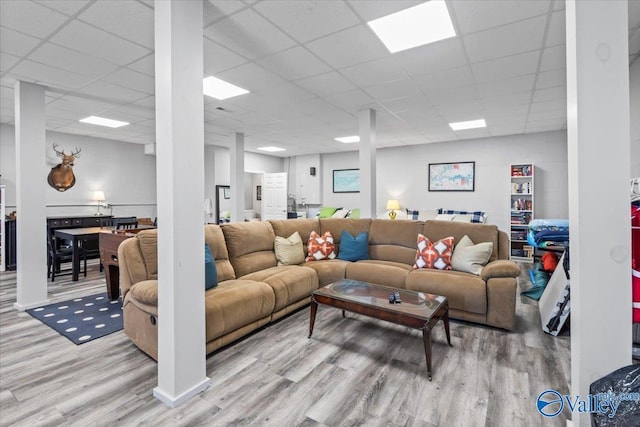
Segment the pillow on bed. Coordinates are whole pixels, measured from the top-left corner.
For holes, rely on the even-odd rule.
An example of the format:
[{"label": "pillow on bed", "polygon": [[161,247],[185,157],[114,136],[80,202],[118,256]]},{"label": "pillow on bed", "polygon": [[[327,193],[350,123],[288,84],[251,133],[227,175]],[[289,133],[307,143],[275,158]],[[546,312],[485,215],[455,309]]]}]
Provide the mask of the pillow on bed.
[{"label": "pillow on bed", "polygon": [[439,214],[457,214],[468,215],[466,214],[473,216],[470,222],[475,223],[485,223],[486,219],[486,213],[483,211],[464,211],[450,210],[446,210],[442,208],[439,208],[438,211]]}]

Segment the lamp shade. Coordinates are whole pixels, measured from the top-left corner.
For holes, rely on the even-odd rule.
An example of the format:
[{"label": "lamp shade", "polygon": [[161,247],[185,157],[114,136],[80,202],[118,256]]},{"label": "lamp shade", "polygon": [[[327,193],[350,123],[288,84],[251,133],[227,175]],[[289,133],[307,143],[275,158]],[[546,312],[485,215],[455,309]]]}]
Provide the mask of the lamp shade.
[{"label": "lamp shade", "polygon": [[94,191],[93,194],[93,200],[96,201],[103,201],[105,200],[105,196],[103,191]]},{"label": "lamp shade", "polygon": [[398,200],[393,199],[389,199],[391,200],[388,200],[386,206],[386,210],[399,210],[400,208],[400,206]]}]

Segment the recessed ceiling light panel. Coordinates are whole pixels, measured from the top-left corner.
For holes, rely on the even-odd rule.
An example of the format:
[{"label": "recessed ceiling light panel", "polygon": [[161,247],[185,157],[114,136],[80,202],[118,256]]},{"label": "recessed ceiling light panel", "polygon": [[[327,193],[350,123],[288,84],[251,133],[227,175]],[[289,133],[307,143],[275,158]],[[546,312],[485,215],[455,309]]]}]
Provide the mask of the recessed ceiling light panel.
[{"label": "recessed ceiling light panel", "polygon": [[259,150],[269,152],[277,152],[286,151],[284,148],[272,146],[265,146],[267,147],[262,147],[256,148]]},{"label": "recessed ceiling light panel", "polygon": [[335,138],[335,140],[344,143],[353,143],[358,142],[360,141],[360,137],[356,135],[352,136],[340,137]]},{"label": "recessed ceiling light panel", "polygon": [[432,0],[374,20],[367,23],[390,51],[393,53],[452,37],[456,35],[446,4],[444,0]]},{"label": "recessed ceiling light panel", "polygon": [[486,123],[484,119],[479,119],[477,120],[465,121],[461,122],[457,122],[449,123],[450,128],[455,131],[479,128],[486,128]]},{"label": "recessed ceiling light panel", "polygon": [[113,128],[117,128],[128,125],[131,123],[110,119],[104,118],[96,116],[90,116],[79,120],[80,122],[85,123],[103,126]]},{"label": "recessed ceiling light panel", "polygon": [[210,76],[203,79],[203,93],[208,96],[212,97],[219,100],[222,100],[237,96],[248,93],[249,91],[212,76]]}]

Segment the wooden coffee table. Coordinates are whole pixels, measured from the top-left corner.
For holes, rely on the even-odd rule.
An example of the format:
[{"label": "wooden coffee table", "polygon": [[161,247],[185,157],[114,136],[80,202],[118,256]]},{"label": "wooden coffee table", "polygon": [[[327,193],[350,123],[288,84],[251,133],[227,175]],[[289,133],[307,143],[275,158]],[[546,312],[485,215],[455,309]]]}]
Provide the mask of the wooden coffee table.
[{"label": "wooden coffee table", "polygon": [[[432,378],[432,372],[431,331],[438,320],[442,319],[448,343],[451,347],[449,323],[449,305],[446,297],[388,287],[354,280],[344,279],[330,284],[313,292],[311,297],[309,338],[311,338],[314,326],[318,304],[323,304],[341,309],[344,317],[345,310],[409,327],[422,330],[429,382]],[[402,302],[398,304],[389,304],[389,293],[399,292]]]}]

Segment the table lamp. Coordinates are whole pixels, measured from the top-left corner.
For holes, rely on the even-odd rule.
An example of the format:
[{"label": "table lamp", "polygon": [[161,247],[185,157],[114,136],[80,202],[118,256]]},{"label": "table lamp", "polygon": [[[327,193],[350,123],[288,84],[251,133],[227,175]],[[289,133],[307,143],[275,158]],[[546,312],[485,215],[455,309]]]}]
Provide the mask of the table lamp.
[{"label": "table lamp", "polygon": [[100,191],[94,191],[93,196],[93,200],[97,202],[97,211],[95,215],[98,216],[102,215],[100,208],[103,201],[104,203],[105,197],[104,192],[99,190]]},{"label": "table lamp", "polygon": [[399,210],[400,206],[398,200],[393,199],[389,199],[391,200],[388,200],[386,205],[386,209],[390,211],[389,214],[390,219],[394,220],[396,218],[396,214],[395,210]]}]

